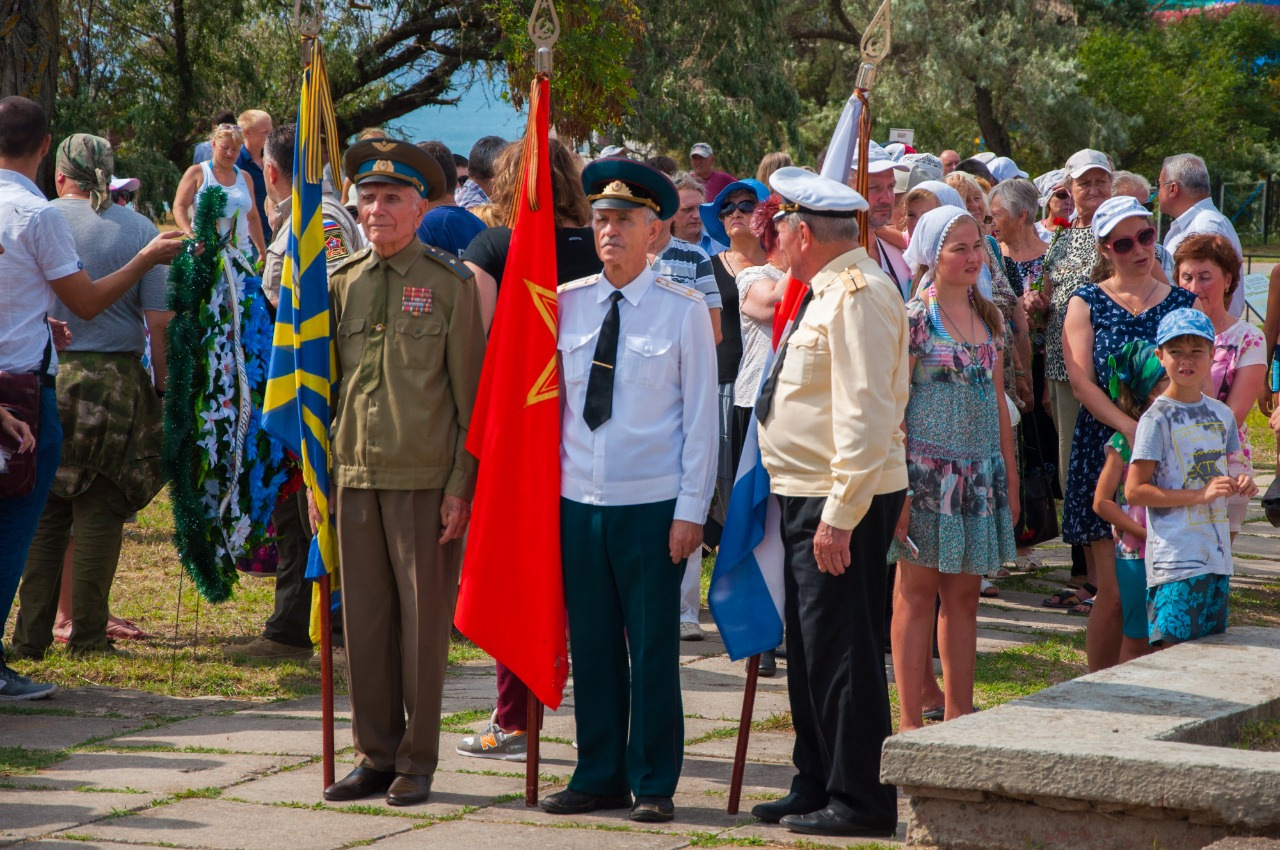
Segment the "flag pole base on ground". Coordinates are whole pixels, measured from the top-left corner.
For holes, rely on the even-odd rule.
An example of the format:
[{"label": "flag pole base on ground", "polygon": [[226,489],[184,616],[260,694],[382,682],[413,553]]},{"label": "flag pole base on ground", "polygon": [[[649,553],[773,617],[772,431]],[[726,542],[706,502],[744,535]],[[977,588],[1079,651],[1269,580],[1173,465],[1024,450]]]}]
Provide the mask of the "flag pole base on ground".
[{"label": "flag pole base on ground", "polygon": [[747,675],[733,767],[727,812],[732,816],[738,813],[744,776],[746,756],[749,741],[758,677],[760,654],[749,657],[747,664]]},{"label": "flag pole base on ground", "polygon": [[540,743],[540,731],[542,723],[542,705],[530,689],[527,698],[526,733],[527,741],[525,800],[526,807],[536,807],[538,803],[538,795]]},{"label": "flag pole base on ground", "polygon": [[330,578],[327,574],[320,577],[319,586],[321,602],[319,606],[321,639],[322,707],[322,727],[323,779],[325,789],[335,783],[334,739],[334,702],[332,640],[332,626]]}]

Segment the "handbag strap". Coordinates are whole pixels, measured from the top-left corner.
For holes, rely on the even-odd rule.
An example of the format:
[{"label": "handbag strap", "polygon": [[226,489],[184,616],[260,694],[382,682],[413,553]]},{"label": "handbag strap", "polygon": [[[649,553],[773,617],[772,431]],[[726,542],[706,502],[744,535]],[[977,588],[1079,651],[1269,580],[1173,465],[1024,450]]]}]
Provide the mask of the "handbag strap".
[{"label": "handbag strap", "polygon": [[48,373],[51,363],[53,350],[52,327],[48,325],[47,315],[46,317],[46,324],[49,329],[49,335],[42,355],[42,359],[38,374],[41,388],[52,388],[56,387],[56,381],[54,376]]}]

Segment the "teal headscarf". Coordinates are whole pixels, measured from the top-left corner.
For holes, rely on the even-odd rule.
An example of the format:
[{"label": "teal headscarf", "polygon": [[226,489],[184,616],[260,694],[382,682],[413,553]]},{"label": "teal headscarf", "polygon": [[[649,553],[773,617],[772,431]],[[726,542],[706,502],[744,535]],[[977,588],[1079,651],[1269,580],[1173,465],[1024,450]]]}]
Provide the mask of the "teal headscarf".
[{"label": "teal headscarf", "polygon": [[1122,384],[1128,387],[1138,405],[1145,405],[1154,387],[1165,375],[1165,371],[1156,354],[1156,348],[1150,341],[1136,340],[1125,344],[1117,354],[1109,355],[1108,360],[1111,371],[1108,390],[1112,400],[1119,399]]}]

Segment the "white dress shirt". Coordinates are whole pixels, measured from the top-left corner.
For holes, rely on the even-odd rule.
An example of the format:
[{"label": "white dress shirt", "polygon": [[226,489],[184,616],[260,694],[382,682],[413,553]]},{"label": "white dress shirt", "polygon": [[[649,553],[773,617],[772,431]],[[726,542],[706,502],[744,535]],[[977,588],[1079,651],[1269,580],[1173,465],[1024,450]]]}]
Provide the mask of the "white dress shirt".
[{"label": "white dress shirt", "polygon": [[[1216,207],[1210,198],[1205,198],[1194,205],[1174,220],[1166,234],[1163,244],[1172,263],[1174,253],[1180,243],[1189,236],[1200,234],[1224,235],[1232,244],[1238,257],[1243,260],[1242,247],[1238,236],[1232,224]],[[1231,314],[1238,318],[1242,315],[1244,308],[1244,300],[1242,279],[1237,279],[1237,286],[1228,309]],[[1176,270],[1167,268],[1172,283],[1177,283],[1173,276]],[[1237,271],[1237,278],[1242,273]]]},{"label": "white dress shirt", "polygon": [[588,379],[601,326],[609,310],[609,295],[616,290],[603,273],[560,286],[558,340],[563,382],[561,464],[563,497],[584,504],[616,506],[676,500],[675,519],[703,524],[714,489],[718,453],[717,362],[707,306],[696,291],[660,278],[648,267],[621,290],[620,323],[611,418],[592,432],[582,418]]},{"label": "white dress shirt", "polygon": [[[69,276],[82,268],[72,234],[66,220],[45,198],[36,185],[21,173],[0,169],[0,245],[4,249],[0,256],[0,370],[17,373],[39,370],[51,334],[45,318],[55,303],[55,294],[47,282]],[[53,351],[50,373],[58,359]]]}]

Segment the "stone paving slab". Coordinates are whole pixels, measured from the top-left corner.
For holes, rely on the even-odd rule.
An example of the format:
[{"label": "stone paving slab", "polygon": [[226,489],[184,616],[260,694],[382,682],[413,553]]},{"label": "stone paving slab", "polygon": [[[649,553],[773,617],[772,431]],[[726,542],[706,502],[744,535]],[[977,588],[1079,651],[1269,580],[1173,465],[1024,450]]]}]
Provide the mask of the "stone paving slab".
[{"label": "stone paving slab", "polygon": [[255,704],[251,701],[209,697],[188,698],[167,696],[143,691],[92,686],[77,688],[60,688],[54,699],[58,710],[71,711],[83,717],[121,716],[127,718],[144,718],[149,720],[165,717],[185,717],[203,714],[223,713],[238,708],[247,708]]},{"label": "stone paving slab", "polygon": [[[520,823],[561,827],[567,829],[573,826],[585,826],[598,828],[639,827],[629,820],[629,811],[625,809],[592,812],[578,815],[554,815],[544,812],[539,808],[527,808],[523,799],[483,809],[464,816],[463,821]],[[677,818],[672,822],[654,826],[659,831],[682,834],[711,832],[715,833],[751,822],[753,818],[745,811],[735,815],[726,814],[724,801],[701,793],[689,793],[678,789],[673,799]],[[607,842],[601,841],[597,846],[608,846]]]},{"label": "stone paving slab", "polygon": [[375,842],[374,848],[390,850],[506,850],[517,847],[533,850],[595,850],[604,846],[616,850],[674,850],[688,845],[683,836],[645,832],[602,832],[588,829],[576,830],[517,824],[464,821],[447,822],[401,834]]},{"label": "stone paving slab", "polygon": [[160,794],[172,794],[192,788],[227,787],[293,765],[303,763],[307,759],[299,756],[283,756],[149,752],[92,752],[75,754],[52,767],[34,774],[9,777],[6,781],[21,787],[50,787],[67,790],[86,788],[109,789],[132,789]]},{"label": "stone paving slab", "polygon": [[153,850],[148,845],[119,843],[98,842],[75,840],[44,839],[32,842],[25,842],[19,845],[26,850],[134,850],[134,848],[147,848]]},{"label": "stone paving slab", "polygon": [[[278,701],[252,706],[236,713],[240,714],[271,715],[289,717],[300,717],[318,720],[322,719],[321,695],[314,695],[296,699]],[[349,697],[344,694],[334,696],[334,705],[335,719],[344,719],[349,721],[351,713]]]},{"label": "stone paving slab", "polygon": [[0,843],[8,843],[14,840],[35,837],[70,828],[83,829],[83,825],[110,816],[113,810],[129,810],[148,806],[154,796],[142,794],[10,789],[0,790]]},{"label": "stone paving slab", "polygon": [[145,844],[164,842],[166,846],[220,850],[325,850],[407,831],[415,825],[414,819],[267,806],[210,799],[189,799],[130,815],[79,826],[71,832],[107,841]]},{"label": "stone paving slab", "polygon": [[[406,814],[437,817],[456,815],[467,807],[475,808],[492,805],[495,800],[524,791],[523,764],[486,761],[478,765],[478,769],[515,773],[519,772],[521,776],[490,776],[439,770],[435,774],[430,800],[421,806],[395,808],[387,806],[384,796],[376,796],[361,800],[355,804]],[[239,785],[226,791],[223,798],[263,804],[294,803],[310,806],[322,802],[323,771],[322,764],[314,763],[298,769],[286,771]],[[336,764],[337,778],[344,776],[354,766],[350,760],[343,760]],[[340,809],[346,804],[326,803],[329,808]]]},{"label": "stone paving slab", "polygon": [[[790,765],[795,736],[791,733],[752,731],[748,747],[748,758],[752,760]],[[736,748],[736,737],[709,741],[686,748],[686,757],[693,755],[733,760]]]},{"label": "stone paving slab", "polygon": [[93,739],[108,738],[146,726],[146,721],[137,718],[73,717],[43,714],[6,715],[0,715],[0,747],[19,747],[42,750],[55,750],[66,749]]},{"label": "stone paving slab", "polygon": [[[214,717],[199,717],[117,738],[103,744],[107,746],[123,748],[134,746],[164,747],[178,749],[193,747],[242,753],[278,754],[313,756],[320,755],[322,750],[322,725],[315,721],[259,715],[229,715]],[[335,749],[340,750],[352,746],[350,726],[335,723]]]}]

